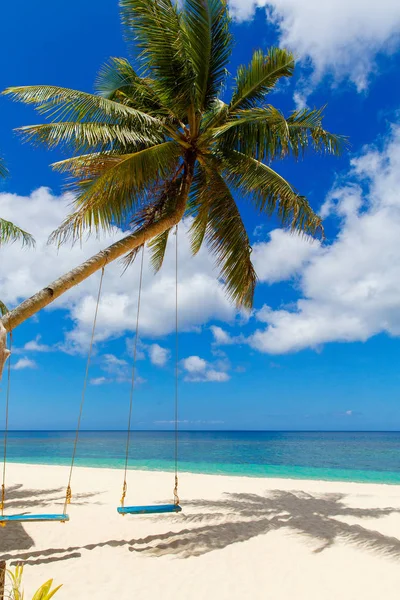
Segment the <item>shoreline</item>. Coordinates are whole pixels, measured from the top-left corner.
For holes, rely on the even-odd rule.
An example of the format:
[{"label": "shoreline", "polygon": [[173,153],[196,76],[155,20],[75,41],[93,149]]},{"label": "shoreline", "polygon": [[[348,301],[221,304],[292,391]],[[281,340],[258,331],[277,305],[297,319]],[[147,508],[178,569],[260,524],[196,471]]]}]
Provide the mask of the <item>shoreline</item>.
[{"label": "shoreline", "polygon": [[[347,469],[324,469],[317,467],[288,466],[280,465],[251,465],[260,471],[243,472],[243,465],[231,464],[227,463],[222,465],[218,463],[219,468],[215,470],[205,468],[193,469],[185,469],[185,462],[181,461],[180,473],[209,476],[234,477],[254,479],[269,479],[303,481],[314,481],[338,483],[348,483],[395,486],[400,486],[400,472]],[[165,465],[154,466],[132,465],[132,460],[127,471],[149,473],[170,473],[174,472],[173,466],[167,469]],[[66,468],[70,467],[70,462],[61,463],[57,462],[30,462],[15,460],[8,457],[6,462],[13,465],[59,467]],[[74,468],[87,469],[104,469],[112,471],[122,470],[124,467],[122,463],[114,466],[107,464],[103,465],[89,464],[79,464],[79,457],[75,462]],[[331,476],[323,476],[327,470]],[[193,465],[204,465],[200,463],[189,463]],[[340,476],[344,473],[349,476]],[[213,463],[205,463],[211,466]]]}]

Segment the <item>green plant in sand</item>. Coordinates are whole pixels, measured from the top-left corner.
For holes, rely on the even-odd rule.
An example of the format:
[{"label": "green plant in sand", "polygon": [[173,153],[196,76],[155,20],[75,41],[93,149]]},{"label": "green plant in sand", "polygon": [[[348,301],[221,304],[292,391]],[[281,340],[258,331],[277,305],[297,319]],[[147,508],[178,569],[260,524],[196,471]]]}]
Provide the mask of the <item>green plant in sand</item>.
[{"label": "green plant in sand", "polygon": [[[7,573],[10,583],[7,597],[11,600],[24,600],[25,596],[22,587],[23,569],[23,565],[16,566],[14,571],[8,570]],[[51,579],[46,582],[36,591],[32,597],[32,600],[50,600],[62,586],[60,585],[52,589],[53,585],[53,580]]]}]

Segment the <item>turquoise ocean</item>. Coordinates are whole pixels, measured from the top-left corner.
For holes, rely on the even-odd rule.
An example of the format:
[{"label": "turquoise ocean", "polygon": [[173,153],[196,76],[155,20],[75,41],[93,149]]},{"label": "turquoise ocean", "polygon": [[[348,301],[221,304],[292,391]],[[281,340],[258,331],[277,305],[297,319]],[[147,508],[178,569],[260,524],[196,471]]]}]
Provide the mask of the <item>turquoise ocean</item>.
[{"label": "turquoise ocean", "polygon": [[[248,476],[255,477],[275,477],[400,484],[400,432],[303,432],[181,431],[179,437],[179,470],[197,473]],[[75,433],[66,431],[13,431],[8,434],[7,459],[12,462],[59,465],[69,465]],[[122,468],[125,460],[126,432],[117,431],[82,431],[79,438],[76,465],[93,467]],[[137,431],[132,433],[129,467],[133,469],[160,470],[172,470],[174,466],[174,432]]]}]

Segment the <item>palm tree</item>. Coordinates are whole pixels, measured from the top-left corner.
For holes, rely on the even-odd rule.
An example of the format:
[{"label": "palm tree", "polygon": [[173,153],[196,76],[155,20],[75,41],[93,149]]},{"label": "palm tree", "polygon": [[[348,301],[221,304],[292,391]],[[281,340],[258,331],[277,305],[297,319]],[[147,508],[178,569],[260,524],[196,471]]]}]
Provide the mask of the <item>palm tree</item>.
[{"label": "palm tree", "polygon": [[227,70],[232,48],[229,14],[225,0],[184,0],[182,9],[172,0],[120,0],[123,27],[127,41],[136,54],[134,67],[126,58],[112,58],[99,72],[95,94],[49,85],[12,87],[3,92],[12,98],[35,106],[39,113],[51,118],[49,123],[20,128],[25,139],[51,147],[61,146],[72,151],[72,157],[54,164],[55,169],[68,175],[75,194],[75,210],[51,237],[56,243],[80,239],[84,234],[106,230],[116,225],[130,232],[125,238],[101,252],[24,302],[1,320],[6,329],[13,328],[112,260],[124,255],[129,263],[143,244],[149,242],[155,269],[161,267],[170,231],[185,217],[190,216],[192,248],[194,255],[205,241],[215,256],[222,280],[231,299],[239,305],[252,306],[256,275],[251,260],[251,245],[239,210],[245,197],[260,215],[277,215],[283,225],[294,231],[314,236],[322,233],[321,221],[304,198],[270,164],[291,155],[297,158],[310,148],[318,152],[338,155],[345,142],[343,137],[328,133],[322,126],[323,109],[294,111],[287,118],[267,100],[280,80],[293,76],[294,64],[293,54],[283,49],[256,50],[249,64],[240,66],[235,77],[230,102],[220,99],[230,80]]},{"label": "palm tree", "polygon": [[[12,243],[16,241],[21,241],[23,246],[30,246],[34,245],[34,240],[32,236],[28,233],[15,225],[11,222],[4,219],[0,218],[0,246],[4,245],[2,244]],[[0,157],[0,178],[4,178],[8,175],[8,171],[3,161]],[[0,312],[3,310],[0,302]]]}]

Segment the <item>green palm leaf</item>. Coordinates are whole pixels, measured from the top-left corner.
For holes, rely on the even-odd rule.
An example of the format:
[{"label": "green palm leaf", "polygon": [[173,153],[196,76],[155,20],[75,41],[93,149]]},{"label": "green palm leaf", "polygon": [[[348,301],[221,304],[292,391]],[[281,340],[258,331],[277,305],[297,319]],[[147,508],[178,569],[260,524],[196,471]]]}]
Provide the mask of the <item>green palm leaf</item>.
[{"label": "green palm leaf", "polygon": [[85,121],[101,123],[128,123],[133,127],[138,128],[145,132],[147,126],[163,126],[159,120],[144,112],[105,98],[84,92],[55,86],[24,86],[20,87],[9,87],[2,93],[11,96],[12,100],[17,100],[27,104],[34,104],[38,112],[51,118],[63,121],[75,121],[80,122]]},{"label": "green palm leaf", "polygon": [[18,227],[11,222],[4,219],[0,218],[0,246],[4,244],[17,242],[18,241],[22,243],[22,246],[33,247],[35,243],[33,236],[22,229]]},{"label": "green palm leaf", "polygon": [[159,271],[163,263],[167,246],[169,235],[171,230],[167,229],[166,231],[151,240],[148,245],[151,251],[151,263],[153,268],[155,272]]},{"label": "green palm leaf", "polygon": [[106,152],[112,150],[121,152],[127,149],[131,151],[145,148],[161,142],[163,137],[158,127],[149,127],[141,132],[126,125],[91,122],[80,122],[72,121],[70,122],[51,123],[21,127],[16,130],[23,136],[25,141],[44,144],[50,148],[58,146],[63,146],[78,152],[82,152],[90,150]]},{"label": "green palm leaf", "polygon": [[5,304],[0,300],[0,315],[1,317],[5,315],[5,314],[9,312],[9,310]]},{"label": "green palm leaf", "polygon": [[230,106],[230,111],[235,111],[239,109],[251,108],[255,106],[260,102],[264,100],[265,95],[269,93],[275,86],[279,79],[283,77],[291,77],[294,70],[294,58],[292,53],[280,48],[271,48],[266,55],[260,49],[254,52],[251,62],[247,67],[243,66],[239,67],[236,79],[236,83]]},{"label": "green palm leaf", "polygon": [[231,52],[232,39],[229,30],[229,15],[227,6],[225,1],[217,0],[185,0],[183,15],[183,21],[187,36],[186,40],[189,47],[187,53],[190,56],[195,74],[196,98],[196,108],[202,111],[208,108],[218,95],[226,77],[226,68]]},{"label": "green palm leaf", "polygon": [[74,175],[80,177],[76,187],[78,194],[74,202],[76,210],[50,238],[54,241],[62,242],[70,237],[75,240],[80,238],[85,230],[110,230],[116,225],[124,227],[132,211],[139,207],[142,200],[144,190],[148,187],[166,179],[171,172],[176,168],[180,155],[179,146],[173,142],[166,142],[138,152],[121,156],[101,153],[84,157],[78,157],[52,165],[60,170],[72,169]]},{"label": "green palm leaf", "polygon": [[146,112],[153,116],[166,116],[170,115],[170,111],[163,106],[153,87],[153,82],[148,78],[141,78],[135,71],[129,61],[123,58],[111,58],[101,69],[97,77],[95,84],[95,90],[102,97],[119,102]]},{"label": "green palm leaf", "polygon": [[196,187],[196,193],[191,196],[191,210],[196,213],[191,229],[193,251],[197,252],[204,238],[209,249],[216,256],[216,264],[219,270],[229,297],[238,305],[248,307],[252,306],[255,287],[257,278],[251,260],[251,247],[247,233],[236,204],[227,185],[221,176],[216,170],[215,165],[211,165],[197,178]]},{"label": "green palm leaf", "polygon": [[348,143],[346,137],[331,134],[322,127],[323,109],[313,110],[305,109],[294,112],[286,119],[282,113],[273,106],[269,106],[237,111],[231,115],[225,124],[214,129],[211,133],[213,138],[228,148],[233,148],[249,156],[262,160],[281,159],[292,153],[296,158],[304,154],[307,148],[311,147],[316,151],[339,156]]},{"label": "green palm leaf", "polygon": [[5,165],[4,161],[0,158],[0,176],[1,178],[5,178],[8,174],[8,170],[6,166]]},{"label": "green palm leaf", "polygon": [[[151,199],[151,202],[146,204],[140,211],[135,212],[130,222],[130,227],[135,231],[144,230],[150,225],[159,220],[169,216],[173,216],[177,203],[181,194],[183,180],[182,167],[179,167],[172,177],[161,186],[156,184],[150,191],[148,195]],[[169,228],[164,233],[157,236],[150,241],[148,245],[151,252],[151,261],[153,269],[157,272],[161,267],[163,263],[169,235],[171,228]],[[136,249],[125,257],[124,263],[126,268],[132,263],[136,256],[138,249]]]},{"label": "green palm leaf", "polygon": [[156,92],[162,103],[174,112],[177,117],[182,118],[186,115],[187,111],[193,100],[193,84],[195,76],[190,58],[186,55],[185,32],[182,26],[181,15],[175,3],[170,0],[120,0],[122,20],[127,40],[133,43],[139,52],[139,59],[147,76],[153,79]]},{"label": "green palm leaf", "polygon": [[293,230],[314,236],[319,233],[324,234],[320,217],[315,214],[304,196],[300,196],[288,182],[271,168],[263,163],[236,151],[231,151],[224,156],[223,160],[224,172],[227,180],[243,194],[247,195],[252,201],[259,212],[270,216],[276,212],[283,225],[288,226]]},{"label": "green palm leaf", "polygon": [[214,135],[214,131],[217,132],[218,128],[217,129],[218,124],[224,121],[228,118],[229,114],[229,106],[220,99],[215,99],[211,105],[208,110],[204,114],[201,121],[200,126],[200,134],[201,132],[200,141],[203,137],[203,139],[209,138]]}]

